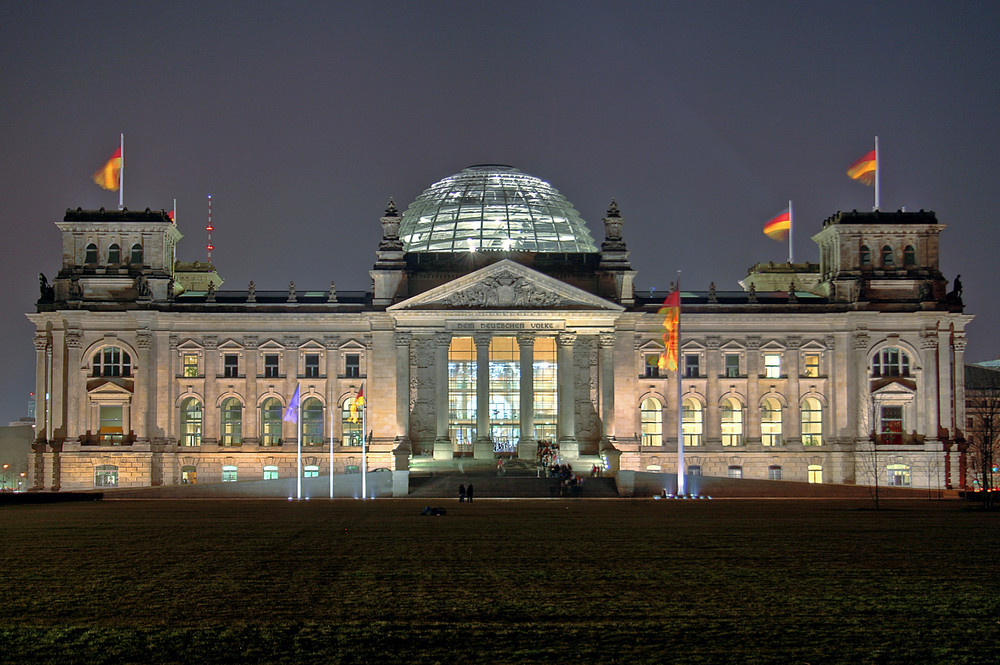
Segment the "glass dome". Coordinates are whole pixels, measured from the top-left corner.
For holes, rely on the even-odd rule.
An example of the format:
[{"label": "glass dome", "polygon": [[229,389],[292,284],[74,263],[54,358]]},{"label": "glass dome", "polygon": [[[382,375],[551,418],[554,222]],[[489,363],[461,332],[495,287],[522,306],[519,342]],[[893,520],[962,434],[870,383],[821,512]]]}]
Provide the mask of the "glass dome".
[{"label": "glass dome", "polygon": [[584,221],[569,201],[547,182],[509,166],[495,165],[476,165],[441,180],[424,191],[404,212],[400,228],[400,236],[406,252],[453,252],[487,250],[541,252],[574,252],[594,253],[598,251]]}]

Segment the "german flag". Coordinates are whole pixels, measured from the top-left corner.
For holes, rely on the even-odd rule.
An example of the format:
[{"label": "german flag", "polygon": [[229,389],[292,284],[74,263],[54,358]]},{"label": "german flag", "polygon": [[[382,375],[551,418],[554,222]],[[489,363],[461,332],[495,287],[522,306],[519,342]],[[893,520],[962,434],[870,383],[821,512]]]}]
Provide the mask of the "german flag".
[{"label": "german flag", "polygon": [[120,186],[121,156],[121,148],[118,148],[103,167],[96,172],[93,176],[94,182],[99,186],[107,190],[114,191],[118,191]]},{"label": "german flag", "polygon": [[878,167],[876,150],[872,150],[851,165],[847,171],[847,175],[851,178],[869,186],[874,184],[876,172]]},{"label": "german flag", "polygon": [[363,383],[356,397],[352,399],[349,406],[350,416],[350,422],[355,423],[360,422],[360,415],[363,411],[365,406],[364,387]]},{"label": "german flag", "polygon": [[674,371],[678,370],[678,340],[680,305],[680,290],[674,290],[665,300],[658,313],[664,316],[664,350],[659,359],[658,364],[659,369]]},{"label": "german flag", "polygon": [[772,239],[779,241],[785,240],[788,236],[791,226],[791,216],[790,211],[786,211],[778,215],[766,222],[763,228],[763,233]]}]

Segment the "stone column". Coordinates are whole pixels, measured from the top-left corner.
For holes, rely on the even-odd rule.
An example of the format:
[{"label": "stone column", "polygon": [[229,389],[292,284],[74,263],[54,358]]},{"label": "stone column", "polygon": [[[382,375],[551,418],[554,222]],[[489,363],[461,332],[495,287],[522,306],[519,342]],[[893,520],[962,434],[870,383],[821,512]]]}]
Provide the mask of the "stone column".
[{"label": "stone column", "polygon": [[435,335],[435,388],[436,392],[435,411],[435,440],[433,446],[433,458],[449,460],[454,457],[454,447],[449,435],[449,382],[448,370],[449,352],[452,336],[450,332],[442,332]]},{"label": "stone column", "polygon": [[395,401],[396,419],[395,426],[398,436],[404,439],[409,439],[410,429],[409,417],[410,413],[409,395],[410,377],[410,359],[412,332],[393,332],[394,337],[393,341],[395,348],[395,381],[396,387]]},{"label": "stone column", "polygon": [[966,420],[965,407],[966,401],[964,381],[964,353],[967,341],[964,333],[956,333],[953,338],[954,352],[953,376],[954,386],[954,421],[956,430],[952,435],[953,439],[963,434],[966,427]]},{"label": "stone column", "polygon": [[154,412],[156,403],[155,386],[156,367],[152,359],[152,332],[147,329],[138,329],[136,333],[137,360],[138,368],[135,378],[135,387],[129,407],[128,416],[130,420],[131,429],[135,436],[137,441],[148,442],[150,429],[150,424],[149,420]]},{"label": "stone column", "polygon": [[801,443],[800,386],[800,354],[800,350],[802,343],[802,338],[798,336],[789,336],[786,341],[787,388],[788,410],[787,422],[783,423],[783,428],[787,436],[786,442]]},{"label": "stone column", "polygon": [[80,368],[82,364],[82,331],[78,329],[67,330],[65,342],[68,367],[67,383],[70,388],[67,398],[67,437],[76,437],[85,432],[86,428],[85,408],[87,401],[86,380],[83,376],[84,372]]},{"label": "stone column", "polygon": [[760,360],[760,344],[761,340],[759,336],[748,336],[746,341],[747,401],[747,408],[745,428],[745,435],[748,443],[753,442],[759,444],[761,440],[761,413],[759,384]]},{"label": "stone column", "polygon": [[575,426],[575,384],[574,347],[577,335],[575,332],[564,332],[558,334],[557,343],[558,407],[558,425],[560,448],[560,452],[563,456],[576,457],[578,449]]},{"label": "stone column", "polygon": [[950,331],[941,329],[938,333],[938,347],[939,351],[937,355],[938,367],[938,400],[939,426],[946,436],[953,437],[956,424],[952,419],[953,413],[951,406],[953,395],[952,360],[949,351],[951,346]]},{"label": "stone column", "polygon": [[66,395],[72,390],[86,389],[85,383],[81,382],[82,377],[79,371],[67,372],[66,361],[66,335],[65,331],[57,329],[52,332],[52,343],[49,349],[50,376],[49,395],[50,410],[49,414],[51,435],[50,439],[66,440],[70,435],[67,429]]},{"label": "stone column", "polygon": [[48,352],[51,341],[49,335],[44,333],[37,333],[34,337],[34,344],[36,352],[35,394],[36,398],[36,422],[35,437],[37,441],[46,441],[51,439],[50,424],[47,419],[48,414],[47,407],[49,387],[48,382]]},{"label": "stone column", "polygon": [[616,430],[615,415],[615,400],[614,357],[616,337],[613,332],[599,333],[598,339],[600,376],[599,374],[601,416],[603,427],[601,449],[610,447],[609,439],[614,438]]},{"label": "stone column", "polygon": [[719,401],[721,396],[720,375],[722,370],[720,364],[721,357],[720,352],[721,340],[719,336],[707,336],[706,341],[706,360],[705,364],[706,386],[705,437],[706,442],[712,442],[721,441],[721,416],[719,406]]},{"label": "stone column", "polygon": [[869,373],[867,359],[867,354],[870,344],[870,337],[867,330],[856,330],[852,338],[851,355],[848,370],[850,377],[853,372],[853,380],[849,384],[857,397],[854,401],[854,412],[848,414],[850,429],[854,434],[855,439],[868,439],[872,431],[877,431],[879,414],[872,398],[869,383]]},{"label": "stone column", "polygon": [[477,333],[472,336],[476,347],[477,361],[477,436],[474,446],[474,459],[488,459],[493,457],[493,446],[490,435],[489,406],[489,345],[491,337],[490,333]]},{"label": "stone column", "polygon": [[936,385],[938,338],[936,331],[924,331],[921,335],[921,359],[923,379],[922,384],[918,386],[918,394],[917,399],[920,404],[923,417],[923,423],[918,423],[918,431],[922,430],[928,440],[939,441],[939,405],[937,393],[934,389]]},{"label": "stone column", "polygon": [[221,430],[220,421],[221,414],[217,404],[219,392],[220,359],[218,349],[218,336],[211,335],[203,337],[203,344],[205,351],[205,381],[203,413],[203,444],[218,444]]},{"label": "stone column", "polygon": [[534,334],[529,332],[517,334],[517,341],[519,349],[520,379],[519,395],[520,425],[520,435],[518,449],[518,458],[531,461],[535,460],[537,451],[537,442],[534,435],[534,415],[533,362]]}]

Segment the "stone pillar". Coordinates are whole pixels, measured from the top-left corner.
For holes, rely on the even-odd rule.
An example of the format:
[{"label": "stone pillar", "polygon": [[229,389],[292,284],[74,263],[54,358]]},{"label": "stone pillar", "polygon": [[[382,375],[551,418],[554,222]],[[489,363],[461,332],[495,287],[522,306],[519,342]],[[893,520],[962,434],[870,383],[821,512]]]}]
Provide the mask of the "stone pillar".
[{"label": "stone pillar", "polygon": [[[69,436],[66,420],[66,397],[69,390],[81,390],[82,377],[80,371],[67,373],[66,360],[66,332],[57,329],[52,332],[52,343],[49,349],[49,363],[50,369],[49,396],[50,442],[54,439],[64,440]],[[85,392],[85,383],[82,387]]]},{"label": "stone pillar", "polygon": [[151,428],[150,420],[156,408],[156,366],[152,359],[152,332],[147,329],[138,329],[136,333],[136,344],[138,355],[138,371],[135,377],[135,387],[129,409],[130,424],[137,441],[148,441]]},{"label": "stone pillar", "polygon": [[922,385],[918,385],[918,394],[917,398],[923,417],[923,422],[918,424],[918,432],[922,430],[928,440],[939,441],[939,406],[937,392],[934,388],[937,384],[936,378],[937,370],[938,335],[936,331],[924,331],[921,335],[921,359],[923,380]]},{"label": "stone pillar", "polygon": [[489,346],[491,335],[487,333],[476,333],[473,337],[476,348],[477,362],[477,436],[474,446],[474,459],[488,459],[493,457],[493,444],[490,436],[489,405]]},{"label": "stone pillar", "polygon": [[220,423],[221,414],[217,404],[219,393],[219,376],[221,372],[220,359],[218,349],[218,336],[211,335],[203,337],[203,344],[205,351],[205,383],[203,413],[203,444],[218,444],[221,430]]},{"label": "stone pillar", "polygon": [[410,428],[409,418],[410,414],[409,394],[410,378],[410,357],[412,333],[400,331],[393,333],[395,350],[395,378],[396,390],[395,399],[396,421],[395,425],[398,438],[409,440]]},{"label": "stone pillar", "polygon": [[850,429],[854,434],[854,438],[868,439],[872,431],[877,431],[879,415],[872,399],[869,383],[869,373],[867,359],[867,355],[870,344],[870,337],[867,330],[856,330],[852,339],[849,373],[853,371],[853,381],[851,381],[851,389],[857,397],[852,408],[854,412],[848,414],[849,420],[853,425]]},{"label": "stone pillar", "polygon": [[745,435],[748,442],[761,443],[761,414],[759,380],[760,364],[760,336],[748,336],[746,341],[747,401],[747,409],[745,427]]},{"label": "stone pillar", "polygon": [[954,352],[953,374],[954,388],[954,398],[953,403],[955,412],[954,417],[955,431],[952,436],[956,438],[965,434],[966,422],[965,406],[966,402],[964,379],[964,352],[967,340],[964,333],[956,333],[953,338]]},{"label": "stone pillar", "polygon": [[952,400],[953,396],[953,382],[952,359],[949,352],[951,347],[950,331],[941,329],[938,333],[938,352],[937,356],[938,366],[938,399],[939,425],[943,435],[953,437],[956,424],[953,420]]},{"label": "stone pillar", "polygon": [[339,440],[340,432],[339,428],[340,416],[339,394],[337,394],[338,386],[337,378],[338,372],[340,338],[336,335],[324,335],[323,342],[325,349],[325,368],[324,372],[328,392],[327,399],[327,410],[326,418],[328,422],[324,424],[325,438],[329,446],[331,441]]},{"label": "stone pillar", "polygon": [[51,438],[50,425],[47,419],[48,413],[47,408],[49,387],[48,382],[48,352],[51,341],[49,335],[44,333],[37,333],[34,337],[34,343],[36,354],[35,392],[36,396],[36,420],[35,437],[36,441],[46,441]]},{"label": "stone pillar", "polygon": [[599,359],[600,411],[603,427],[601,448],[608,448],[611,444],[604,443],[615,437],[616,428],[615,417],[615,400],[614,357],[616,337],[613,332],[599,333],[598,339],[600,355]]},{"label": "stone pillar", "polygon": [[[86,380],[81,369],[82,364],[82,333],[79,329],[67,330],[65,341],[67,360],[69,372],[67,376],[68,391],[67,400],[67,437],[76,437],[86,431],[85,407],[88,400],[86,388]],[[36,405],[36,413],[39,411]]]},{"label": "stone pillar", "polygon": [[557,341],[558,409],[558,423],[560,454],[565,457],[578,458],[578,443],[576,438],[575,421],[575,382],[574,347],[577,335],[575,332],[564,332],[558,334]]},{"label": "stone pillar", "polygon": [[518,458],[531,461],[535,460],[537,453],[537,442],[534,435],[534,414],[533,365],[534,333],[521,333],[516,336],[519,349],[520,379],[519,407],[520,411],[520,435],[518,449]]},{"label": "stone pillar", "polygon": [[802,343],[802,338],[798,336],[789,336],[786,341],[787,388],[788,410],[787,422],[782,423],[787,437],[785,442],[801,443],[800,386],[800,350]]},{"label": "stone pillar", "polygon": [[719,406],[721,395],[720,376],[722,372],[720,350],[721,340],[719,336],[707,336],[706,341],[706,360],[705,364],[706,386],[705,434],[705,442],[712,442],[721,441],[721,416]]},{"label": "stone pillar", "polygon": [[435,412],[436,429],[433,447],[433,459],[443,459],[448,460],[454,458],[454,447],[449,435],[449,391],[448,360],[452,334],[448,331],[435,335],[435,387],[436,391]]}]

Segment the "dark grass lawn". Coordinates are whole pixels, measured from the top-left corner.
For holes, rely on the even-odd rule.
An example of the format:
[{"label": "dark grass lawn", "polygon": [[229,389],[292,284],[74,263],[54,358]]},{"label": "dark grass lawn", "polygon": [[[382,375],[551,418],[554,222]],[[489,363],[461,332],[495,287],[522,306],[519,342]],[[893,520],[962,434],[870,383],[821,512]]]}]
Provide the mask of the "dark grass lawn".
[{"label": "dark grass lawn", "polygon": [[997,517],[954,501],[899,501],[876,513],[866,501],[781,500],[677,501],[479,501],[473,504],[446,503],[447,517],[420,517],[424,503],[410,500],[284,502],[283,501],[127,501],[0,507],[0,662],[116,663],[525,662],[580,663],[1000,663],[1000,530]]}]

